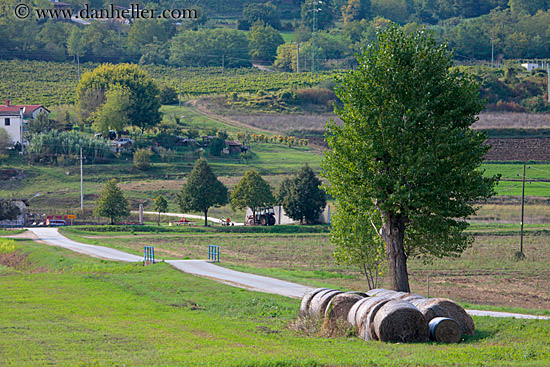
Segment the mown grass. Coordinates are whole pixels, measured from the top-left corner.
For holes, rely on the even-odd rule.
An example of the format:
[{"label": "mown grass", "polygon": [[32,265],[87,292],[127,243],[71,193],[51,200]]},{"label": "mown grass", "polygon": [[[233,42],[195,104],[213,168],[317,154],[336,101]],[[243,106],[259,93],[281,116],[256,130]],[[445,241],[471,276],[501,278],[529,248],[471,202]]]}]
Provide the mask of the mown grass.
[{"label": "mown grass", "polygon": [[[154,245],[156,253],[162,259],[207,259],[209,244],[219,245],[221,264],[234,269],[273,277],[312,286],[362,290],[366,289],[366,281],[357,268],[336,264],[332,254],[334,249],[330,242],[326,227],[318,227],[320,232],[304,228],[311,233],[297,231],[301,226],[206,228],[185,227],[172,229],[167,226],[156,234],[154,225],[149,232],[114,232],[110,234],[96,231],[99,227],[79,228],[66,228],[61,231],[70,238],[81,242],[108,246],[139,255],[143,253],[144,246]],[[527,260],[517,261],[513,255],[519,250],[519,226],[484,223],[472,227],[469,232],[475,235],[475,243],[459,257],[433,258],[410,258],[408,264],[412,292],[427,295],[426,280],[430,278],[430,296],[450,297],[458,301],[504,307],[520,307],[526,309],[550,310],[550,294],[545,284],[550,281],[550,272],[547,265],[550,260],[550,252],[546,244],[550,235],[550,229],[541,225],[526,225],[524,229],[524,241],[523,250]],[[380,287],[390,287],[388,277],[380,277]]]},{"label": "mown grass", "polygon": [[17,254],[26,258],[25,265],[0,272],[0,300],[4,309],[0,316],[0,364],[13,365],[107,366],[111,365],[146,366],[174,365],[205,366],[358,366],[374,365],[409,366],[423,365],[440,366],[518,365],[543,366],[550,364],[550,344],[547,338],[550,328],[550,321],[502,319],[474,317],[478,333],[454,345],[440,345],[436,343],[396,344],[363,341],[353,337],[330,338],[317,334],[305,335],[292,326],[300,301],[278,296],[247,291],[181,273],[165,264],[144,267],[138,264],[125,264],[89,258],[60,249],[25,241],[17,241]]}]

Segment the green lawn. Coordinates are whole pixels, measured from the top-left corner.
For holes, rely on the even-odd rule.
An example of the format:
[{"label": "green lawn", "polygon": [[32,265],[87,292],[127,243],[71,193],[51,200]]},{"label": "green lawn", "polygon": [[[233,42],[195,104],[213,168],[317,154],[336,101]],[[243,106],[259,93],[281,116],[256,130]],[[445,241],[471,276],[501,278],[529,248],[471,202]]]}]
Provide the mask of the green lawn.
[{"label": "green lawn", "polygon": [[511,366],[547,366],[550,362],[550,346],[547,338],[550,331],[550,321],[537,321],[474,317],[478,333],[454,345],[440,345],[435,343],[393,344],[366,342],[354,337],[329,338],[311,329],[309,334],[299,331],[295,318],[300,301],[277,296],[252,292],[183,274],[163,263],[147,267],[137,264],[124,264],[89,258],[61,249],[21,240],[17,244],[17,255],[26,259],[23,265],[13,268],[0,265],[0,300],[3,311],[0,315],[0,364],[23,366],[53,365],[66,366],[108,366],[115,365],[138,366],[353,366],[382,365],[405,366],[471,366],[488,365]]}]

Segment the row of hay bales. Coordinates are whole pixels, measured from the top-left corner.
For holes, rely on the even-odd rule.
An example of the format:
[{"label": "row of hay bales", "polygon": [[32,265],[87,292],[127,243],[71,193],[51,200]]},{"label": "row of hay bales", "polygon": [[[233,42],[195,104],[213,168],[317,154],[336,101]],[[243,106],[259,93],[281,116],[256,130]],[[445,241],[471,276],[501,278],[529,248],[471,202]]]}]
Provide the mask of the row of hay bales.
[{"label": "row of hay bales", "polygon": [[324,321],[322,326],[329,331],[343,327],[353,327],[361,338],[368,340],[380,340],[386,342],[422,342],[430,339],[444,343],[451,343],[460,341],[462,335],[474,335],[475,327],[472,317],[460,306],[451,300],[442,298],[425,298],[420,295],[383,289],[377,289],[371,290],[366,293],[358,292],[346,292],[325,288],[319,288],[308,293],[303,297],[300,310],[301,316]]}]

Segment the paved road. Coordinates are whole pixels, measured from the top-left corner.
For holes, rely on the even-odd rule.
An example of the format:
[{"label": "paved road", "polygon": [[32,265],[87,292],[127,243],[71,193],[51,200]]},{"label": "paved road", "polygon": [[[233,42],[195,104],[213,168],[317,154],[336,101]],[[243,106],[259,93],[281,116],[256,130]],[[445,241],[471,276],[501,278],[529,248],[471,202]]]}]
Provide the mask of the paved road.
[{"label": "paved road", "polygon": [[[184,272],[211,279],[233,286],[266,293],[271,293],[293,298],[302,298],[305,293],[313,289],[309,287],[276,279],[235,271],[218,266],[203,260],[166,260],[167,263]],[[33,233],[41,240],[51,245],[65,248],[94,257],[127,262],[136,262],[143,261],[143,257],[125,253],[120,251],[104,247],[79,243],[68,239],[60,234],[56,228],[29,228],[28,230]],[[548,320],[550,317],[519,314],[500,312],[472,310],[466,310],[469,314],[477,316],[504,317],[510,317],[528,319],[541,319]]]}]

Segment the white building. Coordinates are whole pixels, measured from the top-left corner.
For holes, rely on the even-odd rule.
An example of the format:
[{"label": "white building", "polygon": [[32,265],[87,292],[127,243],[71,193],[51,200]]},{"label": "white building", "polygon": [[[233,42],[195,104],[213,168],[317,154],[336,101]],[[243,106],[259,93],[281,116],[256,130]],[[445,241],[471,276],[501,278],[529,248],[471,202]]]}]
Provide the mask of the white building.
[{"label": "white building", "polygon": [[19,143],[23,143],[23,133],[25,130],[25,126],[28,121],[33,119],[41,112],[50,113],[50,111],[41,105],[11,105],[9,100],[5,100],[5,105],[0,105],[0,127],[6,129],[14,144]]}]

